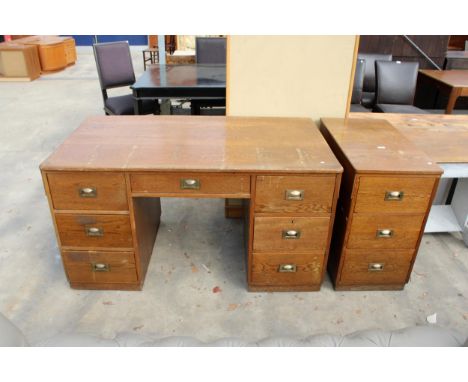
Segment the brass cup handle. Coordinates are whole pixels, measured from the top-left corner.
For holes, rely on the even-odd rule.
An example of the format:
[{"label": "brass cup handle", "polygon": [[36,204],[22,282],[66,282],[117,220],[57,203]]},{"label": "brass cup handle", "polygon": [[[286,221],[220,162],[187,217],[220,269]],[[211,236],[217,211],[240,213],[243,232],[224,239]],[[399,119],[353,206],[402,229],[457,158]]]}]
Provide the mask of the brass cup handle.
[{"label": "brass cup handle", "polygon": [[285,199],[288,200],[296,201],[300,201],[304,199],[304,190],[286,190],[285,195]]},{"label": "brass cup handle", "polygon": [[284,273],[291,272],[296,272],[297,269],[295,264],[280,264],[278,268],[278,272]]},{"label": "brass cup handle", "polygon": [[393,230],[389,229],[384,229],[380,230],[377,230],[376,235],[377,238],[391,238],[393,235]]},{"label": "brass cup handle", "polygon": [[93,263],[91,264],[92,268],[92,271],[95,272],[109,272],[110,270],[110,264],[98,263]]},{"label": "brass cup handle", "polygon": [[86,227],[85,230],[86,235],[92,237],[100,237],[104,235],[104,232],[102,228],[94,227]]},{"label": "brass cup handle", "polygon": [[402,200],[404,196],[404,192],[402,191],[386,191],[384,200],[387,201],[400,201]]},{"label": "brass cup handle", "polygon": [[374,271],[372,272],[379,271],[383,271],[384,267],[384,263],[370,263],[368,266],[368,271]]},{"label": "brass cup handle", "polygon": [[199,179],[181,179],[180,182],[180,188],[183,189],[196,189],[196,190],[200,189],[201,183]]},{"label": "brass cup handle", "polygon": [[85,187],[79,189],[79,196],[83,198],[95,198],[97,195],[97,189],[94,187]]},{"label": "brass cup handle", "polygon": [[301,235],[301,231],[295,230],[284,230],[282,233],[282,238],[285,239],[299,239]]}]

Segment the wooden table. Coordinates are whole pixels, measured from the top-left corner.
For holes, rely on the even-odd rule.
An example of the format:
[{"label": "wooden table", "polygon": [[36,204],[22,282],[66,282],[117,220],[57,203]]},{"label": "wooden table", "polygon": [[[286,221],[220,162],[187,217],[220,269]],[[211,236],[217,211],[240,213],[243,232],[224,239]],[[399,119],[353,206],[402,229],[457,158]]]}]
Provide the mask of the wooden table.
[{"label": "wooden table", "polygon": [[451,114],[459,96],[468,96],[468,70],[447,70],[443,71],[435,70],[420,70],[419,72],[422,76],[423,80],[431,81],[438,87],[449,92],[449,99],[445,110],[445,114]]},{"label": "wooden table", "polygon": [[433,205],[426,227],[426,232],[462,232],[465,243],[468,247],[468,115],[444,115],[410,114],[350,113],[349,117],[353,118],[377,120],[385,119],[404,134],[412,142],[426,153],[429,157],[440,165],[444,170],[438,192],[439,205]]},{"label": "wooden table", "polygon": [[263,118],[180,116],[101,116],[88,119],[40,166],[67,277],[72,288],[141,290],[153,249],[161,214],[160,197],[235,198],[244,200],[246,236],[247,281],[249,290],[319,290],[323,279],[341,179],[342,168],[313,122],[304,118]]},{"label": "wooden table", "polygon": [[216,99],[225,100],[226,96],[226,65],[220,65],[195,64],[181,65],[158,65],[151,65],[132,86],[133,94],[135,101],[135,114],[140,114],[142,100],[147,99],[157,100],[158,99]]}]

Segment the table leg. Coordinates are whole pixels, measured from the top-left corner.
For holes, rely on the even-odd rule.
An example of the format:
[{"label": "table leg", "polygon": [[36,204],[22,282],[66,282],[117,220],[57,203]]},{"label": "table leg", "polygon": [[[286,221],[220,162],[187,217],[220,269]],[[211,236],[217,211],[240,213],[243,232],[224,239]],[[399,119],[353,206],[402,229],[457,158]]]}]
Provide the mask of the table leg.
[{"label": "table leg", "polygon": [[457,100],[458,98],[461,94],[461,88],[454,88],[456,87],[452,88],[450,93],[448,102],[446,107],[445,114],[452,114],[454,108]]},{"label": "table leg", "polygon": [[142,111],[142,101],[136,98],[134,98],[134,114],[136,115],[140,115]]}]

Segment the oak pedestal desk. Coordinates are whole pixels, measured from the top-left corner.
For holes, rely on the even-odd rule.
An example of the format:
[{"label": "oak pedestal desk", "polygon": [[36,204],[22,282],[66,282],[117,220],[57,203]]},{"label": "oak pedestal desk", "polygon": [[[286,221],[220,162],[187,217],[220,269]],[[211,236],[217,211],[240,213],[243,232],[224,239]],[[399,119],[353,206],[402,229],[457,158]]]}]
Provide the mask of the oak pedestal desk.
[{"label": "oak pedestal desk", "polygon": [[382,290],[403,289],[409,278],[418,250],[428,215],[442,171],[440,167],[407,139],[395,128],[385,120],[341,119],[326,118],[322,120],[320,130],[344,168],[343,179],[339,199],[328,268],[336,290]]},{"label": "oak pedestal desk", "polygon": [[108,289],[141,290],[149,264],[160,220],[160,197],[235,198],[244,199],[248,286],[250,290],[319,290],[324,275],[342,172],[342,168],[313,122],[309,119],[176,116],[104,116],[88,118],[40,167],[54,222],[65,271],[72,288],[84,289]]}]

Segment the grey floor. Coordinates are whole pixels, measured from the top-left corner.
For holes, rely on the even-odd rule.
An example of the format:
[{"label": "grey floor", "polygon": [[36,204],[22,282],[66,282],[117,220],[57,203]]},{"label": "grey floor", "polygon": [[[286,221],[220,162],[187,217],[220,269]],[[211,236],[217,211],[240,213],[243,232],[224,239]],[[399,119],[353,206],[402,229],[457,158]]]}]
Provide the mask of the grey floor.
[{"label": "grey floor", "polygon": [[[223,337],[237,337],[254,340],[270,336],[288,335],[302,337],[318,333],[346,334],[358,330],[375,328],[394,329],[426,323],[426,317],[436,312],[438,324],[468,333],[468,250],[458,236],[447,234],[425,235],[410,282],[402,292],[335,292],[327,278],[320,292],[298,293],[250,293],[246,291],[241,221],[224,219],[222,200],[164,199],[162,222],[143,291],[139,292],[105,291],[82,291],[70,289],[63,271],[38,166],[87,116],[103,114],[98,81],[92,55],[89,49],[80,49],[76,65],[56,74],[46,75],[30,83],[0,83],[0,311],[22,329],[31,343],[37,343],[56,334],[66,332],[84,332],[112,339],[117,333],[127,332],[158,337],[175,335],[192,336],[208,341]],[[143,70],[140,50],[133,53],[137,77]]]}]

